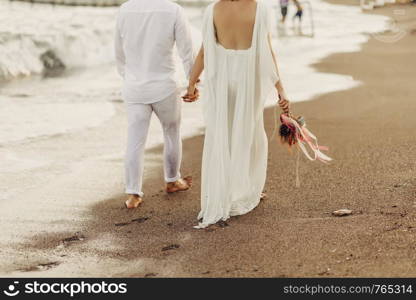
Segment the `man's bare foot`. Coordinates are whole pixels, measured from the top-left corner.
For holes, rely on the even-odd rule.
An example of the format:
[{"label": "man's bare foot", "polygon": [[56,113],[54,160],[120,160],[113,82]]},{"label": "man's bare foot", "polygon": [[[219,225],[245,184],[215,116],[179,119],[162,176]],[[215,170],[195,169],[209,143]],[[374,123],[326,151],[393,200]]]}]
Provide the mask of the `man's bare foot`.
[{"label": "man's bare foot", "polygon": [[129,197],[127,201],[125,203],[126,208],[129,209],[134,209],[138,207],[143,201],[143,200],[140,196],[136,195],[129,195]]},{"label": "man's bare foot", "polygon": [[191,176],[187,176],[189,177],[182,178],[174,182],[168,183],[167,182],[166,189],[167,193],[173,193],[181,191],[185,191],[189,189],[192,185],[192,178]]}]

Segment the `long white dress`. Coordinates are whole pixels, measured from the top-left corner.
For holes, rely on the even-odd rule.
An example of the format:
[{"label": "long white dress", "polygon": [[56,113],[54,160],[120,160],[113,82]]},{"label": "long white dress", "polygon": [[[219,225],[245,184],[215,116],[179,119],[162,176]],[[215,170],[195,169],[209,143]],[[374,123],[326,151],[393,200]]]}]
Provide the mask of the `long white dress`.
[{"label": "long white dress", "polygon": [[198,218],[200,222],[196,228],[204,228],[221,220],[226,221],[229,217],[248,213],[258,205],[265,184],[267,167],[268,142],[264,127],[263,112],[266,99],[279,79],[268,40],[269,28],[269,15],[266,5],[258,1],[251,48],[244,50],[232,50],[226,49],[217,43],[213,19],[213,11],[214,3],[207,7],[203,22],[204,63],[205,67],[204,108],[204,115],[206,127],[202,166],[201,209]]}]

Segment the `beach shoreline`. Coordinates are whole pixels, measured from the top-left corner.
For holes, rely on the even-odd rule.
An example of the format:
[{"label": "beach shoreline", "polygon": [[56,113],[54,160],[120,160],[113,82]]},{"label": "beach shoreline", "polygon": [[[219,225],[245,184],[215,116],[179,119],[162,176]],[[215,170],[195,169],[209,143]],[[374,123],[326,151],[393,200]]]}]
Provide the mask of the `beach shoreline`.
[{"label": "beach shoreline", "polygon": [[[331,55],[313,66],[317,71],[350,75],[363,84],[353,89],[321,95],[311,101],[294,104],[294,112],[304,115],[311,129],[320,139],[321,143],[330,146],[330,155],[336,160],[329,167],[301,159],[301,189],[294,188],[295,168],[294,157],[276,140],[270,141],[268,178],[266,188],[268,198],[249,214],[231,219],[226,223],[203,230],[193,230],[199,208],[199,175],[203,137],[198,136],[184,140],[184,159],[182,174],[194,176],[194,187],[190,192],[167,196],[163,190],[163,180],[161,163],[161,147],[150,149],[146,156],[146,197],[144,206],[137,211],[127,212],[123,209],[122,174],[116,174],[123,164],[119,154],[112,157],[96,155],[96,159],[83,164],[82,158],[93,154],[94,144],[113,135],[117,138],[107,144],[116,154],[123,150],[124,137],[117,131],[125,126],[124,114],[117,113],[101,128],[90,128],[82,134],[76,133],[56,138],[66,153],[76,149],[65,149],[65,141],[77,138],[84,147],[71,156],[81,161],[70,170],[56,170],[51,174],[37,166],[45,177],[45,190],[40,194],[30,196],[46,200],[33,204],[35,211],[43,210],[43,216],[20,215],[16,219],[27,223],[30,238],[18,242],[18,247],[3,247],[0,256],[0,276],[33,277],[293,277],[416,277],[414,242],[416,231],[416,181],[415,177],[416,137],[410,133],[416,128],[415,118],[409,112],[416,111],[411,97],[416,91],[412,81],[414,77],[416,42],[412,33],[416,24],[404,18],[397,23],[409,33],[396,43],[384,43],[374,37],[358,52]],[[61,188],[86,174],[95,178],[89,182],[78,182],[76,188],[72,187],[72,197],[61,199],[56,188],[47,186],[48,179],[61,172],[68,172],[68,176],[59,183]],[[265,124],[269,137],[274,127],[274,108],[265,111]],[[341,218],[332,217],[330,212],[342,208],[353,209],[353,215]],[[39,161],[51,159],[46,152],[49,146],[46,142],[38,145],[34,152],[45,150]],[[47,197],[68,203],[56,211]],[[390,5],[375,12],[394,17]],[[406,9],[408,16],[416,16],[415,6],[399,6]],[[83,199],[99,198],[91,206],[85,207]],[[42,224],[48,224],[48,230],[38,231]],[[124,110],[121,103],[115,105],[118,112]],[[12,228],[14,224],[1,224],[7,227]],[[16,208],[20,203],[10,203]],[[74,226],[68,231],[70,221]]]}]

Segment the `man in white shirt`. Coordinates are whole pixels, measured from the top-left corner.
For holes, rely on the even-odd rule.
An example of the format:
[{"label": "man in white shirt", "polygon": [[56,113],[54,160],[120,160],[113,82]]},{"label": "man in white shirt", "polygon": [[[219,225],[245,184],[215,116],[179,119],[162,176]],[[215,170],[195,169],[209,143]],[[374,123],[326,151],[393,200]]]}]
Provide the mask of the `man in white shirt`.
[{"label": "man in white shirt", "polygon": [[167,193],[175,192],[189,189],[191,185],[191,178],[181,178],[180,169],[182,150],[182,146],[180,134],[181,102],[178,95],[173,54],[173,48],[175,43],[184,66],[188,78],[192,68],[194,57],[190,28],[182,7],[168,0],[129,0],[120,7],[117,23],[115,45],[117,68],[124,81],[122,91],[122,97],[126,104],[128,119],[128,135],[126,159],[126,192],[129,196],[125,204],[127,208],[137,208],[143,200],[142,183],[144,155],[144,149],[152,112],[156,114],[162,125],[165,140],[164,151],[164,169]]}]

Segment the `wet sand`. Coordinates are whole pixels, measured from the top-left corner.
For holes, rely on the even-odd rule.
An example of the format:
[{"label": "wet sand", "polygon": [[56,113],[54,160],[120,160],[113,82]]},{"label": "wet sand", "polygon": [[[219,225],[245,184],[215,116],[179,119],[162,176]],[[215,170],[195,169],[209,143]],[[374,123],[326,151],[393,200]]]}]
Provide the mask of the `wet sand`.
[{"label": "wet sand", "polygon": [[[16,148],[16,155],[31,153],[39,156],[39,161],[71,159],[77,162],[69,170],[63,163],[51,169],[38,166],[45,188],[32,194],[27,188],[21,198],[2,206],[2,238],[0,242],[0,276],[64,276],[85,277],[89,276],[172,277],[350,277],[409,277],[416,277],[416,139],[415,96],[416,44],[415,23],[416,6],[397,6],[406,11],[405,17],[398,18],[399,26],[408,32],[404,38],[394,43],[385,43],[373,38],[359,52],[332,55],[314,66],[318,71],[351,75],[364,84],[354,89],[323,95],[310,101],[294,105],[294,111],[305,116],[310,128],[319,137],[322,144],[330,146],[330,155],[336,160],[329,166],[302,160],[300,169],[302,186],[297,190],[294,185],[295,158],[276,140],[270,141],[268,177],[266,188],[268,197],[252,212],[204,230],[193,230],[199,208],[201,154],[203,142],[202,136],[184,140],[183,174],[194,176],[194,186],[191,191],[169,196],[163,192],[161,147],[147,152],[145,203],[139,210],[127,212],[123,207],[122,178],[125,118],[122,104],[118,104],[118,113],[102,127],[38,142],[36,147],[23,144]],[[266,111],[266,128],[270,136],[274,125],[273,108]],[[353,209],[353,215],[339,218],[331,216],[331,212],[342,208]],[[385,7],[375,12],[394,16],[393,7]],[[102,145],[102,152],[94,154],[98,145]]]}]

